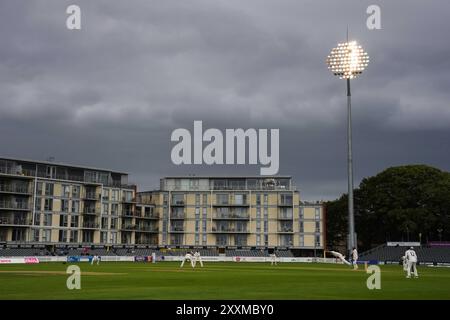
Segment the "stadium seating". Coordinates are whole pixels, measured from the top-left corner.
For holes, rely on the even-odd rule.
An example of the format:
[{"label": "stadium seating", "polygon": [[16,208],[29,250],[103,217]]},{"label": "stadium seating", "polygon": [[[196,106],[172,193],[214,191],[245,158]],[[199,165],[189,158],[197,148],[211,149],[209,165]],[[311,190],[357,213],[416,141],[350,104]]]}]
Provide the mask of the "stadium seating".
[{"label": "stadium seating", "polygon": [[[376,260],[384,262],[399,262],[401,258],[409,247],[399,246],[392,246],[382,245],[361,254],[359,259],[368,261],[372,260]],[[450,263],[450,247],[436,247],[423,246],[414,248],[421,263]]]}]

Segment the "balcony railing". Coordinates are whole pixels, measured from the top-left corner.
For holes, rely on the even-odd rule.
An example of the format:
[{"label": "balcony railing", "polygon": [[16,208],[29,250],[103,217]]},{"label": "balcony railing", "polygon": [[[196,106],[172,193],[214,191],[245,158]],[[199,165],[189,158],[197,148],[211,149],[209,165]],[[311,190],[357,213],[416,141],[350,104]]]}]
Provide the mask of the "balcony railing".
[{"label": "balcony railing", "polygon": [[249,220],[249,215],[247,214],[245,215],[232,213],[224,214],[217,213],[213,218],[213,219],[220,220],[240,220],[238,219],[245,220]]},{"label": "balcony railing", "polygon": [[99,228],[99,224],[94,222],[83,222],[82,226],[83,228],[92,229],[97,229]]},{"label": "balcony railing", "polygon": [[98,215],[101,213],[95,208],[84,208],[83,213],[86,214],[94,215]]},{"label": "balcony railing", "polygon": [[28,203],[20,202],[2,201],[0,201],[0,209],[12,209],[25,210],[29,210],[30,207]]},{"label": "balcony railing", "polygon": [[24,186],[13,185],[5,184],[0,184],[0,192],[16,193],[25,194],[31,194],[31,193],[28,187]]},{"label": "balcony railing", "polygon": [[90,193],[86,193],[84,197],[85,200],[92,200],[96,201],[101,199],[101,195],[99,194],[88,192]]},{"label": "balcony railing", "polygon": [[159,232],[158,228],[146,226],[137,226],[136,231],[137,232]]},{"label": "balcony railing", "polygon": [[171,204],[173,206],[183,206],[185,205],[185,201],[183,200],[174,200],[176,201],[172,201]]},{"label": "balcony railing", "polygon": [[32,221],[28,219],[13,218],[7,217],[0,217],[0,225],[9,225],[26,226],[30,226],[32,223]]},{"label": "balcony railing", "polygon": [[185,228],[183,227],[174,227],[173,225],[170,229],[170,232],[184,232],[185,230]]},{"label": "balcony railing", "polygon": [[279,220],[291,220],[293,219],[293,215],[292,214],[288,215],[290,214],[279,214],[278,217]]},{"label": "balcony railing", "polygon": [[159,219],[160,217],[160,215],[158,214],[149,214],[151,215],[137,216],[136,217],[136,218],[149,219]]},{"label": "balcony railing", "polygon": [[173,213],[170,215],[170,219],[185,219],[185,215],[186,217],[185,213]]},{"label": "balcony railing", "polygon": [[291,233],[293,232],[293,228],[291,227],[282,227],[278,229],[278,232],[281,233]]},{"label": "balcony railing", "polygon": [[219,228],[213,227],[212,230],[213,233],[249,233],[249,230],[246,228]]}]

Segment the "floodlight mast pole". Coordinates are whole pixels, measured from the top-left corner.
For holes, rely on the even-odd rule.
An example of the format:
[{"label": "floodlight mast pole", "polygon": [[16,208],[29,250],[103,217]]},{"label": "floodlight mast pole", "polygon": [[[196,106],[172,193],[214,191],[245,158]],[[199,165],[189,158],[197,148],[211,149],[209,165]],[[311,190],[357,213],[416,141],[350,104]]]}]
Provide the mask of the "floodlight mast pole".
[{"label": "floodlight mast pole", "polygon": [[355,246],[355,241],[354,218],[354,212],[353,189],[353,172],[352,149],[352,132],[351,109],[351,97],[350,80],[348,77],[347,82],[347,101],[348,125],[347,132],[348,154],[348,230],[349,234],[348,249],[349,253]]}]

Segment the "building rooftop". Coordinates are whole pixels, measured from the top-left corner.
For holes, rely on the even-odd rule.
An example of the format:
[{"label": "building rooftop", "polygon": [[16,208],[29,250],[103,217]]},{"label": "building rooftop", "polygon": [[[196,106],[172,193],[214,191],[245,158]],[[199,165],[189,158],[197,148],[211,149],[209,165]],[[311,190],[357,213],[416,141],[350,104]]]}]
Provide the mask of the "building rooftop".
[{"label": "building rooftop", "polygon": [[76,165],[64,163],[51,161],[46,161],[34,160],[18,158],[2,157],[0,157],[0,160],[15,161],[40,164],[56,166],[61,166],[75,168],[80,169],[84,169],[96,171],[101,171],[114,173],[119,174],[128,175],[128,173],[126,172],[114,170],[107,169],[103,168],[99,168],[87,166]]}]

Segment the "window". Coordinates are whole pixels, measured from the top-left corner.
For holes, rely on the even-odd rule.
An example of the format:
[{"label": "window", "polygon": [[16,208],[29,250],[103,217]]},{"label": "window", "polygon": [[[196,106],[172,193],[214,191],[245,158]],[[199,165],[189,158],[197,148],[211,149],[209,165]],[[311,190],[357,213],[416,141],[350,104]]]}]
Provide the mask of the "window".
[{"label": "window", "polygon": [[118,204],[111,204],[111,215],[118,215],[119,209],[119,208]]},{"label": "window", "polygon": [[117,242],[117,232],[111,232],[111,243],[116,244]]},{"label": "window", "polygon": [[293,203],[293,199],[292,194],[281,194],[280,197],[280,201],[281,199],[280,204],[283,205],[292,205]]},{"label": "window", "polygon": [[317,221],[315,224],[315,232],[320,232],[320,222]]},{"label": "window", "polygon": [[269,238],[267,234],[265,235],[264,236],[264,242],[265,246],[268,246],[269,241],[268,240]]},{"label": "window", "polygon": [[118,201],[119,199],[119,190],[113,189],[112,192],[112,196],[111,200],[114,201]]},{"label": "window", "polygon": [[68,185],[62,185],[62,196],[67,198],[70,197],[70,186]]},{"label": "window", "polygon": [[320,220],[320,208],[315,208],[315,218],[316,220]]},{"label": "window", "polygon": [[261,204],[261,195],[260,194],[256,194],[256,204],[259,205]]},{"label": "window", "polygon": [[133,199],[133,192],[131,191],[123,191],[123,201],[127,202],[131,202]]},{"label": "window", "polygon": [[268,194],[264,194],[264,204],[267,205],[268,203]]},{"label": "window", "polygon": [[203,205],[206,205],[207,203],[207,194],[203,194]]},{"label": "window", "polygon": [[72,205],[71,212],[74,213],[79,213],[79,200],[72,200]]},{"label": "window", "polygon": [[51,213],[47,213],[45,214],[44,215],[44,226],[51,226],[52,224],[52,215]]},{"label": "window", "polygon": [[39,236],[40,230],[38,229],[34,229],[33,232],[33,241],[38,242],[39,242]]},{"label": "window", "polygon": [[172,204],[177,205],[184,205],[184,194],[172,194]]},{"label": "window", "polygon": [[61,202],[61,212],[69,212],[69,200],[66,199],[62,199]]},{"label": "window", "polygon": [[264,221],[264,233],[268,233],[268,221]]},{"label": "window", "polygon": [[216,197],[216,203],[220,205],[227,205],[228,203],[228,198],[229,198],[228,194],[217,194]]},{"label": "window", "polygon": [[261,246],[261,236],[262,235],[258,234],[256,236],[256,246]]},{"label": "window", "polygon": [[199,228],[200,222],[201,221],[197,220],[195,222],[195,232],[199,232]]},{"label": "window", "polygon": [[238,205],[245,205],[246,203],[246,194],[235,194],[235,204]]},{"label": "window", "polygon": [[39,213],[35,213],[34,220],[34,225],[38,225],[39,226],[41,221],[40,216],[41,218],[41,214]]},{"label": "window", "polygon": [[107,232],[101,232],[101,243],[105,243],[109,242],[107,241],[108,237],[107,236]]},{"label": "window", "polygon": [[218,234],[216,237],[216,245],[221,246],[226,246],[228,243],[227,235],[222,235]]},{"label": "window", "polygon": [[304,246],[304,235],[299,235],[299,246]]},{"label": "window", "polygon": [[56,167],[52,166],[47,166],[46,169],[46,177],[49,178],[55,178],[56,176]]},{"label": "window", "polygon": [[70,242],[78,242],[78,231],[76,230],[72,230],[71,233],[70,238]]},{"label": "window", "polygon": [[42,241],[45,242],[51,242],[51,230],[43,230],[42,235]]},{"label": "window", "polygon": [[198,206],[200,205],[200,194],[196,194],[195,197],[195,205]]},{"label": "window", "polygon": [[320,239],[320,235],[316,235],[315,238],[315,246],[320,246],[321,242]]},{"label": "window", "polygon": [[199,245],[199,234],[195,234],[195,245]]},{"label": "window", "polygon": [[108,218],[104,217],[102,217],[101,220],[101,228],[103,229],[107,229],[108,227]]},{"label": "window", "polygon": [[54,184],[50,183],[47,182],[45,185],[45,195],[52,196],[53,196],[54,190]]},{"label": "window", "polygon": [[304,222],[301,221],[299,224],[299,232],[304,232]]},{"label": "window", "polygon": [[68,225],[68,216],[66,215],[60,215],[60,226],[63,227],[67,227]]},{"label": "window", "polygon": [[110,225],[110,229],[116,229],[117,227],[117,220],[119,219],[115,218],[111,218]]},{"label": "window", "polygon": [[35,205],[35,209],[36,211],[40,211],[42,208],[42,199],[40,198],[36,198]]},{"label": "window", "polygon": [[104,190],[103,188],[103,192],[102,194],[103,200],[108,201],[109,201],[110,191],[110,190],[105,188]]},{"label": "window", "polygon": [[304,219],[304,208],[300,208],[299,213],[299,217],[300,219]]},{"label": "window", "polygon": [[266,206],[264,209],[264,220],[267,220],[268,218],[268,209]]},{"label": "window", "polygon": [[37,185],[37,189],[36,191],[37,195],[42,195],[43,191],[43,184],[42,182],[38,182]]},{"label": "window", "polygon": [[47,211],[52,211],[53,209],[53,199],[47,198],[45,199],[44,210]]},{"label": "window", "polygon": [[103,208],[103,213],[104,215],[108,215],[109,213],[109,205],[106,203],[104,203],[102,204]]},{"label": "window", "polygon": [[79,220],[78,216],[72,216],[71,219],[71,227],[77,228],[78,226],[78,220]]},{"label": "window", "polygon": [[67,230],[59,230],[59,242],[67,242]]},{"label": "window", "polygon": [[256,225],[256,232],[259,233],[261,232],[261,221],[259,220],[257,220]]},{"label": "window", "polygon": [[205,219],[203,219],[202,228],[202,230],[205,234],[207,231],[207,220]]},{"label": "window", "polygon": [[72,197],[75,198],[79,198],[80,196],[80,186],[72,186]]},{"label": "window", "polygon": [[204,234],[202,236],[202,245],[207,245],[207,236],[208,235]]}]

